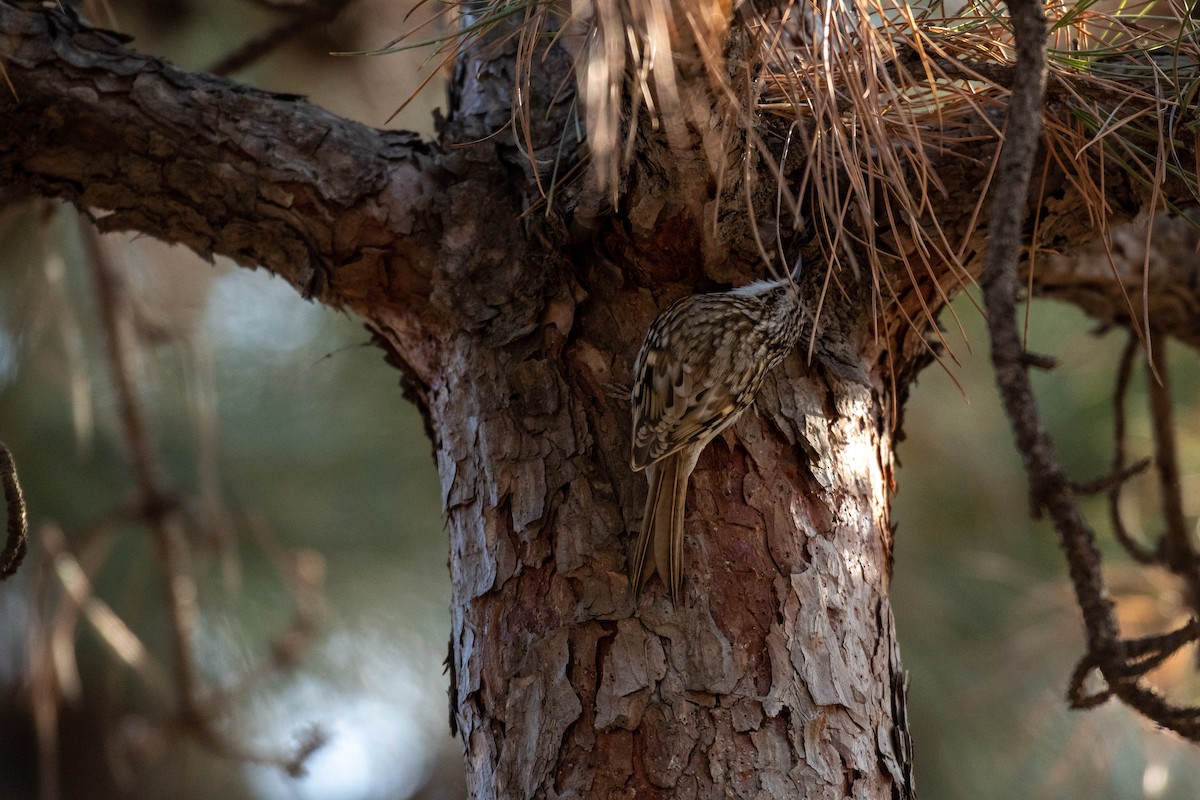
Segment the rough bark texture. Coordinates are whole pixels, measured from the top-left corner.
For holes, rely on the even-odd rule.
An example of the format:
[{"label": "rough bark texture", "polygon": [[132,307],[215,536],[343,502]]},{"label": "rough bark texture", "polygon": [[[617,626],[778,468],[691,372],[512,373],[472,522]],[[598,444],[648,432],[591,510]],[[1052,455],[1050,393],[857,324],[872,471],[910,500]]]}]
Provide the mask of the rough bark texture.
[{"label": "rough bark texture", "polygon": [[9,83],[0,82],[0,107],[5,118],[0,146],[0,201],[35,195],[65,199],[94,214],[101,231],[136,230],[189,247],[205,256],[224,255],[248,267],[263,266],[289,281],[307,296],[330,305],[351,307],[368,319],[394,316],[414,298],[427,293],[430,273],[438,256],[432,231],[447,212],[433,146],[408,133],[376,130],[341,119],[296,97],[259,91],[208,75],[188,73],[126,49],[117,35],[87,28],[53,12],[30,12],[0,3],[0,62]]},{"label": "rough bark texture", "polygon": [[613,796],[637,790],[640,796],[884,797],[907,794],[908,740],[892,719],[902,683],[886,591],[890,538],[887,516],[891,445],[885,416],[871,387],[801,368],[798,357],[761,405],[764,415],[749,417],[701,457],[689,499],[687,597],[676,610],[658,585],[635,607],[626,573],[625,550],[636,524],[645,485],[627,478],[628,406],[607,396],[606,385],[629,374],[630,349],[607,353],[598,343],[623,340],[648,325],[656,307],[646,289],[605,291],[576,308],[567,291],[548,297],[534,332],[511,344],[459,334],[451,368],[429,395],[445,501],[451,523],[456,701],[475,794],[482,797]]},{"label": "rough bark texture", "polygon": [[[634,354],[654,315],[681,294],[746,280],[757,261],[751,220],[708,186],[703,160],[644,140],[625,178],[618,208],[608,208],[585,181],[565,186],[550,214],[530,209],[538,200],[529,154],[551,164],[573,97],[562,85],[567,56],[554,49],[525,87],[534,108],[530,136],[518,143],[509,124],[515,42],[475,51],[458,66],[440,144],[357,126],[293,98],[259,92],[133,54],[113,35],[87,30],[52,10],[31,10],[0,0],[0,62],[14,91],[0,90],[0,198],[59,197],[94,212],[105,230],[132,229],[273,270],[310,297],[359,312],[388,350],[430,423],[450,529],[454,702],[474,797],[716,797],[905,798],[913,794],[902,673],[888,598],[893,437],[907,381],[928,358],[916,320],[923,303],[936,308],[958,280],[947,270],[896,282],[907,288],[873,328],[868,290],[847,279],[826,298],[811,362],[796,354],[771,376],[756,408],[701,455],[687,505],[685,600],[674,609],[657,583],[635,604],[627,577],[627,549],[637,528],[646,484],[628,468],[629,408],[612,390],[627,383]],[[988,160],[948,157],[939,178],[964,228]],[[1121,292],[1110,271],[1076,272],[1066,257],[1055,260],[1053,291],[1085,294],[1093,310]],[[1045,242],[1095,238],[1064,187],[1062,212],[1040,223]],[[1181,308],[1197,307],[1197,263],[1171,284]],[[814,308],[823,289],[819,269],[800,287]],[[913,250],[905,231],[883,231],[898,254]],[[1180,329],[1195,325],[1196,314],[1180,314]]]}]

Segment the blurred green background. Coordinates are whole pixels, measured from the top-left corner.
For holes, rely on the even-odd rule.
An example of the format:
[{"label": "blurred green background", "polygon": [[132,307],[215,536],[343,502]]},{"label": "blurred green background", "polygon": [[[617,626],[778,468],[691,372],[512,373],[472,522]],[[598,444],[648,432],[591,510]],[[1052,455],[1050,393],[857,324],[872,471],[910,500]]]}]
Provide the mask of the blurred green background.
[{"label": "blurred green background", "polygon": [[[323,627],[298,668],[268,673],[231,704],[221,730],[257,748],[281,753],[316,727],[330,736],[302,779],[222,758],[151,727],[161,707],[85,623],[77,640],[83,692],[64,709],[60,727],[63,798],[109,798],[455,798],[465,796],[459,745],[449,734],[443,661],[449,629],[447,549],[430,446],[392,371],[354,318],[306,303],[278,279],[218,262],[214,267],[147,239],[109,237],[145,315],[139,354],[139,387],[168,473],[212,534],[195,542],[203,620],[197,642],[206,681],[220,687],[259,662],[292,613],[276,549],[319,552],[326,611]],[[1026,485],[993,389],[980,316],[969,302],[958,302],[963,331],[947,316],[952,354],[923,374],[907,408],[895,511],[898,527],[893,595],[909,687],[918,789],[925,798],[1195,798],[1200,791],[1198,751],[1114,706],[1082,714],[1065,710],[1065,683],[1083,642],[1053,530],[1029,520]],[[28,706],[30,618],[58,589],[39,550],[38,528],[57,524],[77,549],[89,524],[127,499],[134,485],[122,447],[91,282],[71,210],[30,207],[0,214],[0,434],[18,458],[34,529],[33,551],[18,577],[0,586],[0,796],[20,800],[37,796],[36,743]],[[340,17],[237,76],[268,89],[303,93],[340,114],[379,126],[433,69],[422,54],[330,59],[329,51],[375,48],[407,28],[405,3],[361,0]],[[1030,316],[1030,349],[1062,357],[1062,369],[1036,376],[1049,423],[1079,481],[1105,474],[1111,457],[1111,393],[1120,337],[1093,337],[1090,322],[1069,308],[1035,303]],[[199,69],[279,19],[251,2],[112,2],[93,18],[137,36],[140,48]],[[154,555],[142,528],[124,525],[94,559],[96,593],[165,661],[164,619]],[[1180,619],[1176,584],[1130,566],[1099,522],[1129,635],[1164,629]],[[1188,518],[1200,515],[1196,370],[1193,354],[1177,351],[1172,359]],[[1126,514],[1135,533],[1148,538],[1158,529],[1152,478],[1132,485]],[[1191,650],[1156,676],[1181,701],[1197,700]],[[1131,396],[1131,447],[1135,458],[1150,452],[1142,377]],[[441,93],[435,86],[390,125],[427,131]],[[1095,522],[1107,517],[1098,501],[1087,508]]]}]

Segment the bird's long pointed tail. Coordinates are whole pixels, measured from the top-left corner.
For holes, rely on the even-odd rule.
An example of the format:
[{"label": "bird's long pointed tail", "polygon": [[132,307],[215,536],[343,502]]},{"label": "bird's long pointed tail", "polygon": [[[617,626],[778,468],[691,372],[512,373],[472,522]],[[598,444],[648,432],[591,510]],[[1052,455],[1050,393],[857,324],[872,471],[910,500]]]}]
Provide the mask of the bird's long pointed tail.
[{"label": "bird's long pointed tail", "polygon": [[685,463],[682,453],[676,453],[648,466],[647,473],[649,488],[642,525],[631,566],[631,577],[636,595],[656,571],[668,589],[673,603],[677,605],[682,589],[682,560],[684,512],[688,481],[693,464]]}]

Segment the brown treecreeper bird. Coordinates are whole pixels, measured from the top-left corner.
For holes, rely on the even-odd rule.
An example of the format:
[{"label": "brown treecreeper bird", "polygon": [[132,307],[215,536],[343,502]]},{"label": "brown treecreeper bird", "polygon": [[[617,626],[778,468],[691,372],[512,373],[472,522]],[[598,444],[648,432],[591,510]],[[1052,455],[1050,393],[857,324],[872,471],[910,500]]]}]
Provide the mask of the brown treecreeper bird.
[{"label": "brown treecreeper bird", "polygon": [[631,465],[634,471],[646,470],[649,487],[642,526],[631,566],[631,578],[636,594],[657,571],[677,605],[681,593],[684,506],[689,478],[704,447],[753,403],[765,376],[798,342],[803,314],[794,280],[800,265],[788,279],[757,282],[725,292],[687,296],[675,302],[654,320],[636,359],[631,393],[633,426]]}]

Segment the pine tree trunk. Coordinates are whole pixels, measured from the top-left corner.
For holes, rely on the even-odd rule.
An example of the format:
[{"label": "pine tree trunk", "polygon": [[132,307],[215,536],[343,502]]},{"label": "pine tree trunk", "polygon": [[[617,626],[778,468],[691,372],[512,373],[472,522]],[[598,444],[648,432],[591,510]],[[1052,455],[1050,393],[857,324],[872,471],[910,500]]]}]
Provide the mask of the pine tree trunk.
[{"label": "pine tree trunk", "polygon": [[[411,352],[387,329],[432,431],[450,535],[452,711],[465,752],[473,798],[610,797],[900,798],[913,796],[904,684],[887,590],[891,567],[892,410],[882,382],[871,367],[880,352],[867,333],[870,302],[843,294],[842,305],[828,303],[817,358],[797,352],[771,375],[756,407],[701,455],[687,500],[684,597],[676,609],[656,581],[635,601],[628,576],[629,553],[641,520],[646,478],[630,469],[629,381],[633,358],[654,316],[706,273],[740,283],[756,262],[746,219],[740,220],[741,244],[706,233],[702,220],[709,194],[700,171],[672,160],[634,165],[630,181],[644,188],[628,200],[626,225],[600,218],[580,248],[545,247],[536,215],[521,215],[535,199],[518,193],[498,204],[496,188],[529,163],[523,152],[488,161],[453,142],[477,142],[494,129],[514,80],[493,48],[485,62],[460,62],[445,131],[452,196],[464,200],[441,241],[470,243],[441,262],[430,292],[439,313],[426,323],[429,361],[414,370]],[[541,88],[535,72],[529,97],[555,97],[558,110],[567,105],[551,57]],[[550,120],[533,148],[559,146],[553,106],[529,117]],[[806,301],[815,307],[821,283],[816,280]]]},{"label": "pine tree trunk", "polygon": [[[473,797],[906,797],[911,787],[903,686],[887,589],[891,563],[888,513],[892,455],[885,408],[873,388],[819,371],[805,371],[798,356],[781,368],[756,409],[704,452],[688,493],[685,597],[674,609],[660,584],[653,584],[636,603],[627,576],[627,553],[641,513],[646,481],[628,469],[629,407],[607,389],[628,380],[630,352],[605,343],[624,342],[648,325],[653,310],[646,292],[627,291],[575,307],[565,287],[544,299],[535,331],[511,343],[463,331],[451,345],[444,380],[430,390],[429,403],[450,530],[453,586],[452,701],[466,753]],[[528,285],[520,276],[492,288]],[[620,320],[612,308],[632,310]]]}]

